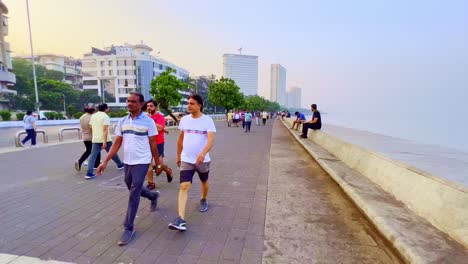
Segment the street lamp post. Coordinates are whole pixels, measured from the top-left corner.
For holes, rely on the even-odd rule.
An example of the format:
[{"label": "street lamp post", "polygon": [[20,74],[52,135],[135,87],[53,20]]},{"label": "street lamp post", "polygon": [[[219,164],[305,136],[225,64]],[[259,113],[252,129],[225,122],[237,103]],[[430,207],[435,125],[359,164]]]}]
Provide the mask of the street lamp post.
[{"label": "street lamp post", "polygon": [[36,77],[35,64],[35,60],[34,56],[33,47],[32,36],[30,19],[29,8],[29,0],[26,0],[27,14],[29,31],[30,43],[31,57],[33,73],[34,89],[35,89],[36,109],[39,114],[40,103],[39,100],[37,82]]}]

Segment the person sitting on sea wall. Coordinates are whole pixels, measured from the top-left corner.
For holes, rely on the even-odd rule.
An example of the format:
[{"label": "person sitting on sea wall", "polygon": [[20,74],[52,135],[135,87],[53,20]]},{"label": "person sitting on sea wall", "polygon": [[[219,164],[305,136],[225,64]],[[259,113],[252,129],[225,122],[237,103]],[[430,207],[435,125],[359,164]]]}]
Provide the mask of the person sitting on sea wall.
[{"label": "person sitting on sea wall", "polygon": [[321,121],[321,117],[320,113],[317,109],[317,105],[316,104],[312,104],[311,107],[312,113],[313,111],[313,116],[311,121],[306,121],[308,122],[303,123],[302,133],[301,138],[307,138],[308,128],[315,130],[321,129],[322,124]]},{"label": "person sitting on sea wall", "polygon": [[[304,114],[296,111],[295,114],[296,118],[297,119],[293,121],[293,125],[292,125],[291,129],[295,129],[298,130],[301,124],[302,124],[307,121],[306,120],[306,119]],[[296,129],[295,127],[296,125]]]}]

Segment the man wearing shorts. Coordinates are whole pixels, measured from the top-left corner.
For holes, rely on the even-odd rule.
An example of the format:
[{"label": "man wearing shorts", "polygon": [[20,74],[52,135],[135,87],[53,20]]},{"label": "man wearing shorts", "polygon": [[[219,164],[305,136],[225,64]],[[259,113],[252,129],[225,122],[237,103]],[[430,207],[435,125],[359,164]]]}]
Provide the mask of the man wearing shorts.
[{"label": "man wearing shorts", "polygon": [[298,130],[300,125],[304,123],[305,121],[306,123],[306,119],[304,114],[299,112],[295,112],[296,120],[293,121],[293,124],[291,129],[295,129],[295,125],[296,126],[296,130]]},{"label": "man wearing shorts", "polygon": [[191,115],[184,116],[180,122],[179,126],[180,132],[177,148],[177,164],[180,168],[180,186],[178,198],[178,216],[173,222],[168,225],[169,229],[184,231],[187,230],[187,224],[185,220],[185,212],[189,190],[192,184],[192,179],[196,171],[202,183],[201,188],[200,212],[204,212],[208,210],[207,196],[209,187],[208,182],[208,178],[210,166],[210,157],[209,152],[213,144],[216,129],[213,121],[209,116],[205,115],[201,112],[203,107],[203,98],[199,95],[192,95],[188,97],[187,106],[188,111]]},{"label": "man wearing shorts", "polygon": [[[160,163],[156,168],[156,175],[159,176],[163,170],[166,174],[168,183],[172,181],[172,169],[164,163],[164,144],[165,140],[164,137],[164,133],[169,133],[165,129],[165,118],[158,110],[158,103],[157,103],[152,99],[146,102],[144,106],[142,111],[147,110],[149,117],[153,119],[158,130],[158,134],[155,138],[159,155],[159,159]],[[147,188],[151,190],[157,187],[154,182],[153,173],[153,167],[151,163],[147,173],[147,181],[148,183]]]}]

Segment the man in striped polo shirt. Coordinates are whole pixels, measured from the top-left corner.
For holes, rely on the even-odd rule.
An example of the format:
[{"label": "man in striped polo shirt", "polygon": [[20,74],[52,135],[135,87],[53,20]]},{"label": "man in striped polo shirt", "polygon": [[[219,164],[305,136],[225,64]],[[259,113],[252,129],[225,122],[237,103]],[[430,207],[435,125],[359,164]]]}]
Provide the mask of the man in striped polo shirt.
[{"label": "man in striped polo shirt", "polygon": [[118,244],[124,245],[131,241],[135,232],[134,229],[134,222],[137,212],[141,195],[151,201],[150,210],[155,212],[159,195],[158,191],[153,192],[144,187],[143,185],[152,157],[156,166],[159,165],[159,156],[155,138],[158,133],[154,121],[143,112],[144,98],[141,93],[131,92],[127,100],[127,107],[130,114],[119,121],[115,131],[116,136],[115,141],[106,158],[96,171],[100,176],[105,169],[110,158],[116,155],[122,144],[124,148],[124,162],[125,182],[130,192],[127,212],[124,224],[125,229]]}]

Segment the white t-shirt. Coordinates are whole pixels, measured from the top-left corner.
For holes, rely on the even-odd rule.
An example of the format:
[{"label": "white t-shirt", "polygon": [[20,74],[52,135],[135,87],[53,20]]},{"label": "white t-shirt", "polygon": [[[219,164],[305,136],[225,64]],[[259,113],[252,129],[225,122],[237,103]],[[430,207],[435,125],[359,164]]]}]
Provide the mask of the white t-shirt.
[{"label": "white t-shirt", "polygon": [[[182,118],[179,125],[179,129],[184,132],[183,148],[181,156],[181,160],[188,163],[195,164],[198,156],[202,151],[206,145],[208,140],[207,132],[217,132],[212,118],[208,116],[203,114],[200,118],[194,118],[190,115],[187,115]],[[211,161],[209,153],[207,153],[204,162],[208,162]]]}]

